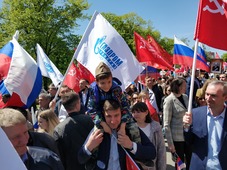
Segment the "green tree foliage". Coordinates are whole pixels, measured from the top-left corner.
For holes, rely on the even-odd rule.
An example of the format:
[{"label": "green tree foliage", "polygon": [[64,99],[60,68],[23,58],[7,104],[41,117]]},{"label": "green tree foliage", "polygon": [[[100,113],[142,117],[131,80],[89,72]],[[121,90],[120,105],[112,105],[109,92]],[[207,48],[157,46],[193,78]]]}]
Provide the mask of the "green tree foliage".
[{"label": "green tree foliage", "polygon": [[16,30],[19,30],[20,34],[19,38],[19,42],[26,50],[30,54],[36,59],[36,43],[39,43],[47,55],[59,69],[63,73],[64,73],[73,55],[75,48],[78,44],[81,37],[77,35],[73,34],[75,28],[79,26],[77,23],[78,19],[84,19],[89,18],[81,12],[88,9],[89,5],[86,0],[59,0],[62,1],[58,4],[59,1],[51,0],[4,0],[3,3],[2,8],[0,11],[0,47],[6,44],[12,37]]},{"label": "green tree foliage", "polygon": [[224,62],[227,62],[227,53],[225,53],[220,57],[222,58]]}]

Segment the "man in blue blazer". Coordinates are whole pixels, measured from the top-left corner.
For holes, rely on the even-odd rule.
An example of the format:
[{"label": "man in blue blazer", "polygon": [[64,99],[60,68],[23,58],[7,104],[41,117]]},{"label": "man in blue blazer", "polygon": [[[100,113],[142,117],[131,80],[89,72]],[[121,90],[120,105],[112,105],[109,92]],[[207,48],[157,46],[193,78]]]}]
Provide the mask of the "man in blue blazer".
[{"label": "man in blue blazer", "polygon": [[78,155],[78,159],[80,163],[89,165],[92,161],[94,166],[94,167],[87,169],[105,170],[109,169],[120,170],[126,170],[126,150],[130,154],[133,159],[144,163],[149,162],[156,157],[156,153],[154,145],[150,142],[146,135],[140,130],[141,139],[141,143],[135,143],[131,141],[130,136],[126,128],[126,133],[118,132],[117,131],[119,128],[121,120],[121,112],[120,105],[117,101],[111,100],[106,100],[103,107],[104,113],[104,117],[107,124],[112,130],[112,134],[104,133],[99,129],[93,130],[88,137],[84,146],[80,150]]},{"label": "man in blue blazer", "polygon": [[227,109],[225,104],[224,104],[227,99],[227,84],[224,82],[215,80],[210,83],[207,87],[205,95],[206,103],[207,101],[207,106],[200,107],[192,110],[192,114],[186,113],[183,119],[184,124],[185,124],[184,128],[185,139],[192,147],[193,151],[190,166],[190,170],[209,170],[213,169],[217,170],[221,170],[227,169],[227,113]]}]

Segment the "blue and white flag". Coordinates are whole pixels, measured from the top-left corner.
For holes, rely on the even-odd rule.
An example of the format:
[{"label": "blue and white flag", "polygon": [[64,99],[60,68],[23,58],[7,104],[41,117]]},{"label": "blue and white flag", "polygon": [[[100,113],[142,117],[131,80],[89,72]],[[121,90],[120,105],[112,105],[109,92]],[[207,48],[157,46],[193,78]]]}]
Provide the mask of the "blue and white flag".
[{"label": "blue and white flag", "polygon": [[[0,83],[0,108],[7,106],[17,106],[27,108],[31,106],[38,96],[41,90],[42,86],[42,77],[41,72],[35,61],[20,45],[14,37],[13,39],[0,50],[0,57],[7,57],[9,58],[8,62],[10,62],[9,70]],[[7,95],[7,101],[2,99]]]},{"label": "blue and white flag", "polygon": [[37,45],[37,63],[41,71],[42,75],[42,76],[50,78],[55,86],[56,86],[63,80],[63,76],[56,66],[52,63],[52,62],[44,52],[40,45],[38,43]]},{"label": "blue and white flag", "polygon": [[135,57],[131,51],[127,44],[121,36],[103,16],[99,12],[95,12],[78,46],[76,52],[75,50],[74,58],[91,72],[95,77],[95,70],[99,63],[102,62],[106,63],[110,68],[114,77],[117,77],[122,83],[122,89],[124,89],[130,85],[136,78],[144,68],[142,66]]}]

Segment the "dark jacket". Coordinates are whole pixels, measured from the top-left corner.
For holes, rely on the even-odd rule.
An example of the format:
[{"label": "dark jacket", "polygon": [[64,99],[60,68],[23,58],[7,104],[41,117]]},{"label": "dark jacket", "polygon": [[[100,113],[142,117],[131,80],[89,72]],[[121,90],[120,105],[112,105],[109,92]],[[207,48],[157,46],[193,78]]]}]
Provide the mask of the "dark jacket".
[{"label": "dark jacket", "polygon": [[[187,142],[192,146],[192,156],[190,165],[190,169],[192,170],[196,169],[197,170],[205,170],[206,168],[207,159],[208,153],[208,139],[207,118],[207,106],[203,106],[192,110],[193,116],[192,125],[189,131],[188,132],[184,132],[186,141]],[[223,170],[227,168],[227,151],[227,110],[226,108],[225,118],[223,124],[223,128],[221,140],[221,149],[218,155],[220,164]]]},{"label": "dark jacket", "polygon": [[75,112],[74,113],[70,113],[68,117],[62,122],[56,126],[54,133],[54,139],[56,140],[60,154],[62,162],[66,170],[85,170],[84,165],[79,164],[77,157],[78,152],[84,143],[87,137],[94,125],[93,122],[89,116]]},{"label": "dark jacket", "polygon": [[46,148],[52,151],[60,156],[58,148],[56,143],[54,139],[54,138],[49,135],[45,133],[33,132],[29,131],[29,138],[27,146],[34,146]]},{"label": "dark jacket", "polygon": [[[100,162],[104,163],[105,167],[104,169],[106,170],[108,167],[109,158],[110,154],[110,147],[111,142],[110,135],[106,133],[104,133],[103,140],[101,144],[99,145],[98,150],[97,156],[96,158],[93,154],[92,156],[87,155],[86,151],[84,150],[84,146],[82,147],[81,148],[79,152],[78,157],[79,162],[83,164],[85,163],[89,163],[89,161],[90,161],[94,162],[95,168],[93,169],[97,170],[101,170],[100,166],[99,168],[98,166],[98,162]],[[156,156],[156,151],[154,146],[150,141],[146,135],[140,130],[141,140],[141,144],[137,144],[137,151],[134,156],[128,149],[127,151],[135,161],[136,160],[143,162],[146,162],[151,160],[155,158]],[[119,161],[121,169],[122,170],[126,170],[126,154],[125,152],[120,145],[118,145]],[[96,163],[97,159],[99,161]]]},{"label": "dark jacket", "polygon": [[28,149],[27,153],[27,157],[28,159],[24,162],[28,170],[64,170],[64,168],[60,159],[57,154],[47,149],[39,147],[29,146]]}]

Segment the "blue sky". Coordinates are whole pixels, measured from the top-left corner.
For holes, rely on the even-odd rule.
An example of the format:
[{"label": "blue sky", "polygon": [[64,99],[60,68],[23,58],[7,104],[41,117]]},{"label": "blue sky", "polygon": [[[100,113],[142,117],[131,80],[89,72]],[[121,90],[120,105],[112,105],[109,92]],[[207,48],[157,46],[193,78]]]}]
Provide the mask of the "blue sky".
[{"label": "blue sky", "polygon": [[[85,13],[92,15],[95,10],[99,12],[111,12],[117,15],[122,15],[131,12],[135,13],[147,21],[150,20],[154,29],[160,31],[162,38],[164,37],[173,38],[174,34],[179,38],[188,38],[189,42],[189,46],[192,47],[195,43],[193,39],[198,7],[199,0],[88,0],[91,6]],[[78,24],[82,24],[79,30],[74,30],[78,34],[83,34],[89,22],[90,21],[84,21]],[[217,51],[219,55],[227,52],[211,48],[207,46],[207,50],[215,52]],[[56,0],[59,5],[64,0]],[[2,0],[0,0],[1,5]]]},{"label": "blue sky", "polygon": [[[173,38],[175,34],[177,38],[187,38],[189,41],[189,46],[192,48],[194,45],[195,41],[193,40],[199,2],[199,0],[87,0],[92,5],[86,13],[92,15],[96,9],[99,13],[104,12],[111,12],[120,15],[125,14],[131,12],[135,13],[147,21],[150,20],[155,30],[158,30],[161,34],[162,38],[164,37]],[[206,49],[213,52],[218,52],[219,56],[227,52],[216,49],[210,48],[209,46],[206,46]],[[81,35],[82,34],[89,22],[89,21],[83,23],[79,31]]]}]

